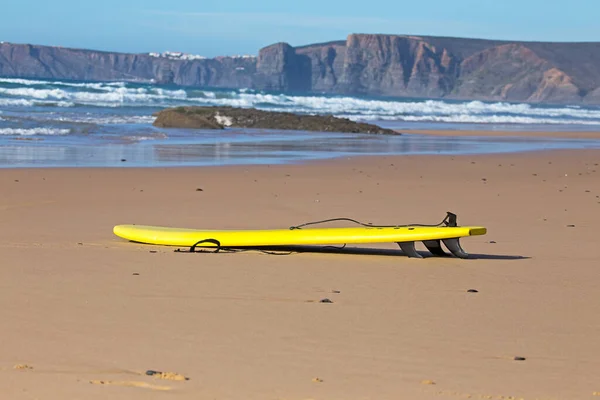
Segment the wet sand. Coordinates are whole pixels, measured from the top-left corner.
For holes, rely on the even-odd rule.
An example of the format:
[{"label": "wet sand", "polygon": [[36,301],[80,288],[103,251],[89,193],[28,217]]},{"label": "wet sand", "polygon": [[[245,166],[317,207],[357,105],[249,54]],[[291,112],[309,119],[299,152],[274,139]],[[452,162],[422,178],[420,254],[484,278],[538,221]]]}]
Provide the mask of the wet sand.
[{"label": "wet sand", "polygon": [[[600,151],[585,150],[478,156],[414,156],[354,158],[300,165],[133,169],[6,169],[0,173],[0,321],[0,393],[10,399],[137,399],[169,398],[196,399],[511,399],[589,399],[600,390],[600,301],[596,228],[600,223]],[[311,253],[276,256],[257,253],[217,254],[176,254],[173,249],[125,242],[111,234],[113,225],[128,223],[217,229],[282,227],[333,217],[348,217],[377,224],[439,222],[448,210],[458,214],[460,225],[486,225],[489,234],[465,239],[462,245],[475,259],[431,258],[407,259],[392,245],[381,245],[379,254],[333,254]],[[167,380],[144,374],[146,370],[179,373],[190,380]]]},{"label": "wet sand", "polygon": [[527,131],[493,130],[433,130],[411,129],[405,130],[396,130],[397,132],[404,133],[428,135],[441,136],[457,136],[462,137],[466,136],[471,137],[526,137],[549,138],[582,139],[600,139],[600,132],[596,131],[587,131],[583,130],[579,131],[542,131],[529,130]]}]

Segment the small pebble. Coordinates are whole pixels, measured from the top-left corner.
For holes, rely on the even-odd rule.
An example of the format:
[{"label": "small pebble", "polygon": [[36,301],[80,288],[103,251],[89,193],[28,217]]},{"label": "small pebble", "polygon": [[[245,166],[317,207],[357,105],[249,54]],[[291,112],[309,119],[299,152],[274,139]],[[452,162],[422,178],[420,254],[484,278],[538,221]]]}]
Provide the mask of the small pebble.
[{"label": "small pebble", "polygon": [[196,191],[201,192],[204,190],[201,188],[196,188]]},{"label": "small pebble", "polygon": [[479,291],[475,289],[470,289],[466,291],[469,293],[478,293]]},{"label": "small pebble", "polygon": [[140,274],[136,272],[136,273],[131,274],[134,276],[139,276]]},{"label": "small pebble", "polygon": [[567,225],[567,227],[575,227],[575,225],[569,224],[571,225]]},{"label": "small pebble", "polygon": [[312,379],[312,382],[318,383],[322,383],[323,381],[323,379],[316,377]]},{"label": "small pebble", "polygon": [[516,361],[525,361],[526,359],[525,357],[515,356],[514,359]]},{"label": "small pebble", "polygon": [[489,241],[490,244],[495,244],[498,242],[491,240],[493,241]]},{"label": "small pebble", "polygon": [[125,162],[128,160],[125,159],[121,159],[121,162]]},{"label": "small pebble", "polygon": [[338,294],[342,292],[338,290],[332,290],[331,293]]},{"label": "small pebble", "polygon": [[321,303],[333,303],[333,301],[327,298],[323,298],[325,299],[321,299],[320,302]]},{"label": "small pebble", "polygon": [[157,251],[155,250],[150,250],[149,253],[157,253]]}]

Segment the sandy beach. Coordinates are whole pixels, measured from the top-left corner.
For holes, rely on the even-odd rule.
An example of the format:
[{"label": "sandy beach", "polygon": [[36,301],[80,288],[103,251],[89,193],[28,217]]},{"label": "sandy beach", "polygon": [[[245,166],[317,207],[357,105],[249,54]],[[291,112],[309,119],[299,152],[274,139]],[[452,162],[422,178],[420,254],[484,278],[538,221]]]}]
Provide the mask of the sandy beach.
[{"label": "sandy beach", "polygon": [[[600,150],[580,150],[480,156],[410,156],[353,158],[297,165],[133,169],[7,169],[0,171],[0,338],[0,394],[6,399],[135,399],[139,398],[332,400],[387,399],[590,399],[600,392],[600,309],[598,240],[594,232],[600,221]],[[280,228],[325,218],[346,217],[376,224],[438,223],[448,210],[458,214],[459,224],[487,226],[488,235],[467,238],[461,243],[474,259],[438,258],[413,259],[403,256],[396,245],[377,246],[379,254],[336,254],[308,253],[273,256],[254,252],[230,254],[185,254],[170,248],[130,243],[112,235],[113,225],[128,223],[214,229]],[[148,370],[178,373],[190,380],[161,379],[144,374]]]}]

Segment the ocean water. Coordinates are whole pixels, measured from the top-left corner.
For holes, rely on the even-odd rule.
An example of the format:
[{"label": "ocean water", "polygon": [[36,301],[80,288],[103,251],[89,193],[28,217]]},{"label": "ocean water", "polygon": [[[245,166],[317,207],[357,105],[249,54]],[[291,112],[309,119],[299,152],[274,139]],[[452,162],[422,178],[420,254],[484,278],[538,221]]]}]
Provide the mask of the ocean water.
[{"label": "ocean water", "polygon": [[[357,155],[390,154],[451,154],[508,151],[531,151],[552,148],[599,148],[597,140],[560,140],[515,138],[511,131],[534,130],[600,130],[600,107],[575,105],[547,106],[498,102],[365,98],[342,96],[302,96],[244,90],[200,89],[127,82],[105,82],[49,81],[24,79],[0,78],[0,167],[63,166],[149,166],[206,165],[289,162]],[[489,129],[506,131],[506,138],[436,138],[408,135],[393,137],[387,136],[229,129],[224,131],[202,131],[153,128],[154,112],[177,105],[224,105],[311,114],[330,114],[401,130],[422,129]]]}]

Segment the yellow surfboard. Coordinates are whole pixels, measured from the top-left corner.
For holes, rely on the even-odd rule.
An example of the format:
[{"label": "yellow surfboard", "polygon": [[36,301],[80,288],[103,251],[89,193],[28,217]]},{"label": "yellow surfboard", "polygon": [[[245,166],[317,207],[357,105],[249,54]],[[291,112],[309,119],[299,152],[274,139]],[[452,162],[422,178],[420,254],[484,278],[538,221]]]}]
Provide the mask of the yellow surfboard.
[{"label": "yellow surfboard", "polygon": [[421,241],[433,255],[446,255],[441,246],[442,242],[453,255],[462,258],[469,257],[460,246],[459,238],[476,235],[484,235],[487,228],[476,226],[391,226],[381,227],[367,226],[343,228],[319,228],[252,230],[203,230],[137,225],[116,225],[113,230],[115,235],[128,240],[141,243],[172,246],[237,248],[287,246],[326,245],[380,243],[398,243],[407,256],[421,258],[420,254],[415,251],[414,242]]}]

